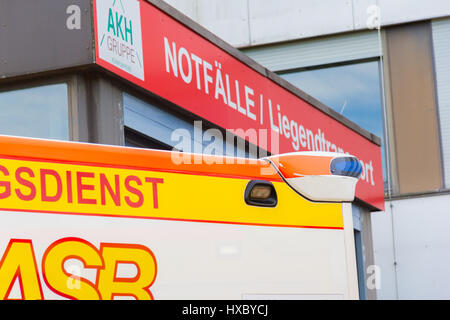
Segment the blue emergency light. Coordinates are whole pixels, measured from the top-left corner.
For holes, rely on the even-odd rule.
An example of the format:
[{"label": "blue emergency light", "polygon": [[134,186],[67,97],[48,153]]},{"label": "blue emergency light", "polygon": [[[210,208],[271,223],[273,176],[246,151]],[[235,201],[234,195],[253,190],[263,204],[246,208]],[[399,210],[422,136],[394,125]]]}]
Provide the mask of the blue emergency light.
[{"label": "blue emergency light", "polygon": [[349,176],[352,177],[359,178],[362,172],[362,167],[358,159],[354,157],[341,157],[333,159],[330,165],[330,170],[333,175]]}]

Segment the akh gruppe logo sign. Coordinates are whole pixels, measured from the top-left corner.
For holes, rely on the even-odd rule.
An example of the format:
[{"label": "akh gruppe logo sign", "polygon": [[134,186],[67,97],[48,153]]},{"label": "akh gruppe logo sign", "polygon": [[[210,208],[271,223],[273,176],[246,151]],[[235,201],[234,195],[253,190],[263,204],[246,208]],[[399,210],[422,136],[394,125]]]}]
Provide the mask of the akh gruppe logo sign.
[{"label": "akh gruppe logo sign", "polygon": [[96,0],[96,13],[98,40],[98,54],[100,58],[122,70],[144,81],[144,69],[142,49],[142,38],[140,12],[140,2],[137,0]]}]

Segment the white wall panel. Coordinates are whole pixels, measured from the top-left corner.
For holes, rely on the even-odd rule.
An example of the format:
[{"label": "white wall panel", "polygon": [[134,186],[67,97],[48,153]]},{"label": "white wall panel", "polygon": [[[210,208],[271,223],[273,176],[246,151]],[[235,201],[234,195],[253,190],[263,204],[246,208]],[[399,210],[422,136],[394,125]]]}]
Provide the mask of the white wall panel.
[{"label": "white wall panel", "polygon": [[248,5],[247,1],[237,0],[229,0],[225,1],[221,0],[197,0],[198,6],[198,18],[197,22],[212,32],[225,41],[230,42],[235,46],[239,47],[248,45],[250,39],[248,13]]},{"label": "white wall panel", "polygon": [[197,0],[163,0],[167,3],[175,8],[180,11],[187,16],[196,21],[198,20],[197,9]]},{"label": "white wall panel", "polygon": [[[449,275],[450,265],[450,211],[449,207],[450,195],[421,197],[392,201],[390,211],[387,203],[387,213],[378,213],[372,214],[372,222],[375,256],[375,263],[381,267],[382,286],[378,297],[390,299],[393,295],[395,287],[395,275],[392,269],[393,262],[397,261],[396,270],[398,294],[398,299],[450,299],[450,279]],[[395,259],[393,249],[395,245]]]},{"label": "white wall panel", "polygon": [[250,42],[250,38],[248,4],[248,0],[166,0],[167,3],[183,13],[225,41],[237,47],[244,46],[248,46]]},{"label": "white wall panel", "polygon": [[401,299],[450,299],[450,279],[449,275],[450,265],[450,211],[449,207],[450,195],[425,198],[420,198],[396,201],[393,203],[394,225],[396,236],[397,274],[399,295]]},{"label": "white wall panel", "polygon": [[450,15],[450,1],[446,0],[392,0],[377,0],[378,4],[381,9],[381,25],[390,25],[414,21],[431,19]]},{"label": "white wall panel", "polygon": [[436,81],[437,88],[438,106],[441,134],[441,143],[443,156],[444,172],[445,185],[448,189],[450,186],[450,19],[444,19],[446,20],[433,21],[432,26],[433,43],[435,63]]},{"label": "white wall panel", "polygon": [[165,0],[170,4],[234,46],[241,47],[328,35],[350,31],[367,30],[367,21],[371,18],[372,14],[368,7],[375,5],[380,6],[381,26],[398,24],[441,17],[450,16],[450,1],[446,0],[325,0],[318,1],[314,0]]},{"label": "white wall panel", "polygon": [[397,288],[396,290],[397,283],[395,271],[394,237],[392,227],[392,214],[390,209],[389,202],[386,202],[386,212],[374,212],[370,214],[372,230],[373,248],[375,265],[380,268],[379,280],[381,285],[376,289],[377,300],[392,300],[397,299]]},{"label": "white wall panel", "polygon": [[250,45],[263,44],[283,40],[303,38],[326,34],[349,31],[353,30],[352,4],[350,0],[332,0],[310,1],[286,0],[274,1],[249,0],[250,16],[250,25],[251,41]]},{"label": "white wall panel", "polygon": [[353,0],[353,25],[355,29],[355,30],[364,29],[367,27],[369,19],[371,22],[372,16],[374,12],[372,9],[368,10],[371,6],[375,5],[380,1],[374,0]]}]

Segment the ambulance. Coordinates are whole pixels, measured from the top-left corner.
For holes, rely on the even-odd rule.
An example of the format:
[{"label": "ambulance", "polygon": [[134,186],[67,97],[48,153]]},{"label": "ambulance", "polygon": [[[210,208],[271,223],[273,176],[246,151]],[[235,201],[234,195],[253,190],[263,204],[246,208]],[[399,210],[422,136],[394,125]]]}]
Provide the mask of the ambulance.
[{"label": "ambulance", "polygon": [[317,152],[299,152],[254,159],[214,156],[176,152],[6,136],[0,136],[0,299],[200,299],[204,300],[241,299],[358,299],[358,289],[351,206],[361,169],[360,163],[355,157],[345,154]]}]

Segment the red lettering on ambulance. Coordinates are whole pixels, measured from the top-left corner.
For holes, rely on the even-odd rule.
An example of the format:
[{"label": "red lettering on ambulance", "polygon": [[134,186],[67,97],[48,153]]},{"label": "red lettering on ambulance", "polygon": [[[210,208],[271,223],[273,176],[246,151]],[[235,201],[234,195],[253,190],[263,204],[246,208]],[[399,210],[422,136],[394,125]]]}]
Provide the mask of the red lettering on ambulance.
[{"label": "red lettering on ambulance", "polygon": [[107,189],[110,195],[116,206],[120,206],[121,203],[120,198],[120,186],[119,175],[115,174],[115,191],[113,191],[111,186],[105,174],[101,173],[100,176],[101,201],[101,204],[104,205],[106,204],[106,200],[105,189]]},{"label": "red lettering on ambulance", "polygon": [[[62,183],[61,178],[58,173],[54,170],[50,169],[40,169],[41,194],[41,200],[44,201],[50,202],[54,202],[58,201],[61,197],[62,193]],[[51,176],[55,179],[57,187],[55,195],[48,195],[47,190],[47,176]]]},{"label": "red lettering on ambulance", "polygon": [[94,185],[86,184],[83,183],[82,179],[85,178],[92,178],[94,177],[94,173],[90,172],[77,172],[77,185],[78,203],[83,204],[95,204],[97,203],[96,199],[92,199],[84,198],[83,193],[84,190],[94,190]]},{"label": "red lettering on ambulance", "polygon": [[16,179],[18,183],[30,189],[30,191],[28,195],[26,195],[18,188],[15,189],[15,192],[18,198],[25,201],[30,201],[34,199],[36,195],[36,188],[32,182],[24,179],[21,175],[23,173],[27,173],[29,177],[33,177],[35,176],[33,172],[30,168],[24,167],[20,167],[16,170],[15,175]]},{"label": "red lettering on ambulance", "polygon": [[130,182],[133,181],[137,183],[138,185],[142,185],[142,183],[140,179],[136,176],[127,176],[125,180],[125,186],[128,191],[138,197],[138,200],[135,202],[132,201],[129,196],[126,196],[125,199],[126,203],[131,207],[136,208],[140,207],[143,205],[144,199],[142,192],[138,189],[135,188],[130,185]]},{"label": "red lettering on ambulance", "polygon": [[[0,193],[0,199],[4,199],[9,197],[11,194],[11,189],[10,182],[8,181],[0,181],[0,187],[4,187],[4,191]],[[0,166],[0,170],[5,176],[9,176],[9,172],[4,166]]]}]

